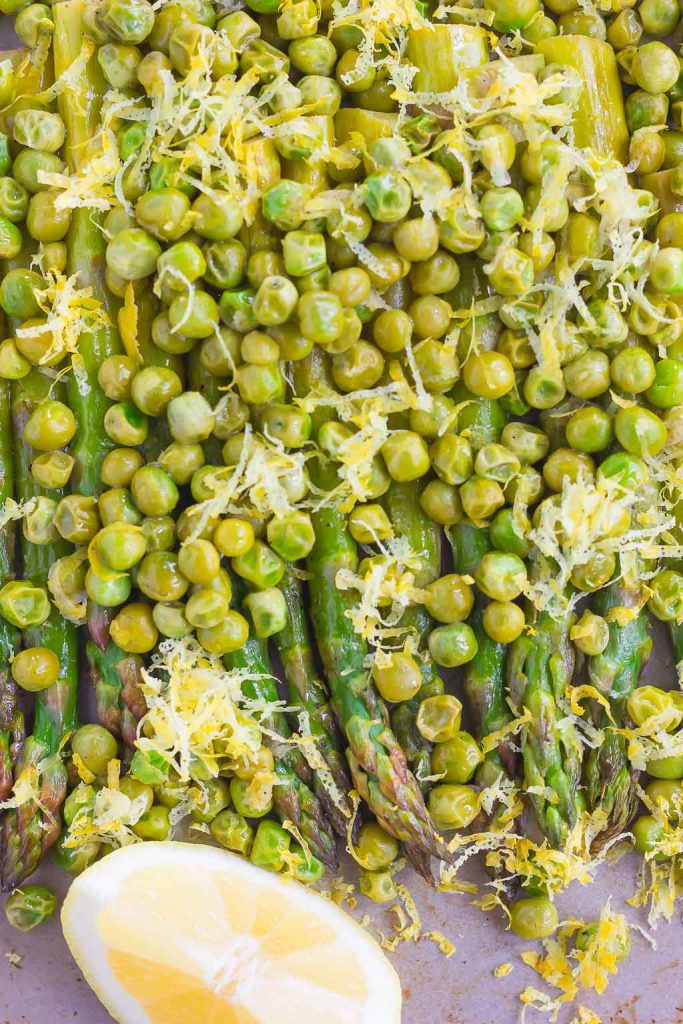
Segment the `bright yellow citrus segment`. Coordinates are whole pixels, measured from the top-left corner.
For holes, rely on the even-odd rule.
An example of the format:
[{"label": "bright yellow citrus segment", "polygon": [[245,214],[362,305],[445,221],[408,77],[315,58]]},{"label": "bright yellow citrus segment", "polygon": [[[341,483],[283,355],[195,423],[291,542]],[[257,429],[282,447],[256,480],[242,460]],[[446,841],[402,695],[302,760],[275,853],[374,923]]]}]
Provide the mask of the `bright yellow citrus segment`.
[{"label": "bright yellow citrus segment", "polygon": [[294,883],[260,870],[233,855],[212,848],[171,842],[128,846],[107,856],[75,880],[61,911],[65,937],[84,975],[115,1018],[125,1024],[270,1024],[352,1024],[400,1024],[401,993],[396,974],[375,942],[338,907]]},{"label": "bright yellow citrus segment", "polygon": [[[164,967],[136,956],[114,950],[109,953],[109,962],[115,975],[146,1010],[153,1024],[188,1024],[188,1019],[204,1024],[259,1024],[258,1019],[243,1008],[231,1004],[224,999],[222,994],[215,994],[199,980],[173,967]],[[150,978],[155,979],[150,987]],[[193,1016],[188,1016],[191,1007]]]}]

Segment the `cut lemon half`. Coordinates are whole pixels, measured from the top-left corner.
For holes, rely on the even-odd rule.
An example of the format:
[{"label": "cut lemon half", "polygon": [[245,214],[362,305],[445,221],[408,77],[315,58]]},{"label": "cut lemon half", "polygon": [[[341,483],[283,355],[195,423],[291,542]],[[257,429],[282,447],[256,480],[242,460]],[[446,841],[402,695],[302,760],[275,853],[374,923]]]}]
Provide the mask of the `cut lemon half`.
[{"label": "cut lemon half", "polygon": [[60,915],[66,941],[84,976],[114,1018],[124,1024],[297,1024],[401,1024],[401,992],[398,976],[374,940],[336,905],[295,882],[265,872],[232,854],[214,848],[175,842],[133,844],[111,853],[73,881]]}]

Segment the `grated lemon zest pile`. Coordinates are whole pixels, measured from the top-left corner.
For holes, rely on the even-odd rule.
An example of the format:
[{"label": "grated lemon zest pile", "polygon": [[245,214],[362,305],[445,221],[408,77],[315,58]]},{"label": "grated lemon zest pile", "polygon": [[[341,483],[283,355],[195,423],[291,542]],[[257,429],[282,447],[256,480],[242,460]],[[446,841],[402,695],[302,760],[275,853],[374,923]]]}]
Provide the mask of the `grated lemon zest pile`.
[{"label": "grated lemon zest pile", "polygon": [[[254,711],[242,695],[242,684],[253,676],[245,669],[226,669],[219,658],[204,651],[195,638],[190,636],[179,640],[168,639],[161,642],[148,669],[143,669],[141,687],[148,709],[138,726],[137,747],[144,752],[158,754],[175,770],[182,785],[190,782],[192,762],[199,761],[212,777],[239,764],[253,759],[263,745],[263,730]],[[260,775],[257,783],[272,786],[275,777]],[[264,714],[273,709],[264,706],[261,710]]]},{"label": "grated lemon zest pile", "polygon": [[147,810],[147,801],[144,795],[131,799],[118,789],[107,785],[96,791],[92,805],[86,805],[79,808],[64,835],[64,846],[69,849],[78,849],[92,842],[98,842],[114,848],[141,841],[132,830]]},{"label": "grated lemon zest pile", "polygon": [[630,947],[629,926],[625,916],[611,911],[609,900],[602,910],[596,927],[588,937],[584,949],[572,948],[575,935],[586,925],[582,920],[571,920],[562,926],[554,936],[543,940],[544,953],[528,951],[521,954],[522,961],[536,971],[547,984],[559,990],[560,994],[554,997],[529,986],[520,995],[521,1002],[548,1013],[551,1021],[556,1021],[563,1006],[574,1001],[580,990],[591,990],[601,995],[608,986],[611,977],[617,973],[620,964]]},{"label": "grated lemon zest pile", "polygon": [[39,362],[41,366],[70,354],[72,366],[81,394],[88,394],[89,388],[85,367],[79,348],[80,335],[110,326],[110,321],[99,300],[95,298],[91,287],[78,288],[78,273],[68,276],[51,269],[47,274],[46,288],[34,290],[34,296],[46,319],[34,324],[17,328],[17,338],[41,338],[47,335],[51,337],[50,345]]},{"label": "grated lemon zest pile", "polygon": [[[395,650],[413,646],[411,636],[400,642],[410,630],[399,625],[407,607],[422,603],[425,592],[415,586],[415,577],[421,568],[421,553],[415,553],[406,537],[393,537],[378,543],[381,555],[373,561],[369,573],[362,575],[350,569],[344,568],[338,570],[335,579],[336,588],[342,591],[354,590],[359,594],[359,601],[346,610],[345,614],[350,620],[356,633],[366,639],[375,650],[370,657],[370,666],[376,658],[379,665],[388,665]],[[391,641],[399,639],[398,647]]]},{"label": "grated lemon zest pile", "polygon": [[660,833],[646,852],[639,873],[637,892],[626,902],[635,907],[648,907],[648,924],[654,929],[662,918],[668,922],[674,914],[676,902],[683,896],[683,876],[680,869],[680,857],[683,852],[683,796],[678,792],[669,799],[660,798],[654,800],[638,786],[637,793],[659,826]]},{"label": "grated lemon zest pile", "polygon": [[216,467],[215,472],[204,476],[204,483],[214,491],[214,495],[192,507],[190,514],[195,521],[185,543],[198,538],[210,519],[229,513],[234,515],[261,518],[284,515],[308,504],[306,499],[291,496],[308,491],[308,478],[305,464],[308,456],[300,451],[288,451],[281,442],[269,439],[255,432],[246,424],[244,432],[244,441],[237,466]]},{"label": "grated lemon zest pile", "polygon": [[569,597],[567,593],[573,570],[591,560],[596,551],[619,555],[622,576],[626,585],[637,587],[657,571],[656,567],[645,568],[642,560],[683,556],[683,546],[672,538],[676,523],[673,508],[662,498],[642,508],[642,496],[634,489],[623,488],[614,478],[602,477],[592,480],[581,472],[574,481],[566,477],[557,501],[548,500],[539,507],[536,525],[527,530],[527,538],[544,557],[538,560],[541,572],[525,583],[524,592],[539,610],[559,615],[574,605],[581,595],[575,591]]}]

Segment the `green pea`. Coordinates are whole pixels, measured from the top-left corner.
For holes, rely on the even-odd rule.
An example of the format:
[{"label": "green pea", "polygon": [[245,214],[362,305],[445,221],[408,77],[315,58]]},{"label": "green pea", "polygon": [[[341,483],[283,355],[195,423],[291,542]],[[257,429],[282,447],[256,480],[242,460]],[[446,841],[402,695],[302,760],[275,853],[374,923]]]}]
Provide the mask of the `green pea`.
[{"label": "green pea", "polygon": [[49,186],[38,179],[44,174],[61,174],[65,168],[65,164],[57,154],[43,150],[33,150],[28,148],[21,151],[16,157],[12,166],[13,177],[30,193],[35,193]]},{"label": "green pea", "polygon": [[0,214],[13,223],[17,223],[23,220],[27,214],[29,202],[29,192],[14,178],[5,176],[0,178]]},{"label": "green pea", "polygon": [[152,615],[154,623],[161,636],[177,639],[181,639],[193,630],[185,615],[183,605],[177,604],[158,603],[154,605]]},{"label": "green pea", "polygon": [[102,493],[98,502],[100,518],[104,526],[117,522],[124,522],[139,525],[142,520],[142,516],[134,504],[128,490],[121,488],[113,488]]},{"label": "green pea", "polygon": [[124,574],[105,580],[98,576],[92,569],[88,569],[85,580],[85,586],[88,597],[97,604],[105,608],[114,607],[123,604],[129,599],[132,589],[132,584],[129,576]]},{"label": "green pea", "polygon": [[683,362],[673,358],[665,358],[658,361],[655,365],[655,371],[654,380],[646,392],[647,401],[657,409],[670,409],[683,402]]},{"label": "green pea", "polygon": [[55,912],[57,908],[57,898],[51,890],[44,886],[29,884],[22,884],[21,888],[15,889],[7,898],[5,905],[5,913],[8,923],[14,928],[23,932],[27,932],[48,920]]},{"label": "green pea", "polygon": [[512,508],[507,507],[498,511],[491,522],[489,533],[491,542],[496,550],[517,555],[523,559],[528,556],[530,548],[529,543],[523,533],[523,526],[520,520],[524,518],[522,513],[515,514]]},{"label": "green pea", "polygon": [[438,627],[429,634],[428,642],[429,650],[436,664],[448,668],[455,668],[472,660],[477,652],[478,646],[475,634],[471,627],[464,623],[453,623]]},{"label": "green pea", "polygon": [[304,185],[291,179],[283,178],[266,190],[262,198],[262,208],[263,216],[271,223],[281,230],[287,232],[292,231],[300,227],[303,221],[304,205],[310,197],[310,190]]},{"label": "green pea", "polygon": [[327,258],[325,239],[321,233],[294,230],[290,230],[285,235],[282,241],[282,247],[285,269],[288,274],[295,277],[301,277],[325,266]]},{"label": "green pea", "polygon": [[141,444],[145,441],[148,431],[148,419],[132,402],[120,402],[110,407],[105,414],[104,421],[104,426],[107,433],[117,444],[128,446],[136,446]]},{"label": "green pea", "polygon": [[181,573],[178,564],[177,556],[167,551],[158,551],[147,554],[139,566],[137,576],[137,586],[145,595],[154,601],[171,602],[177,602],[183,598],[189,587],[189,582]]},{"label": "green pea", "polygon": [[526,939],[536,939],[545,938],[553,934],[557,927],[559,922],[557,911],[551,902],[546,897],[530,897],[516,900],[511,907],[510,916],[510,928],[520,937]]},{"label": "green pea", "polygon": [[60,193],[55,190],[44,190],[30,197],[26,222],[26,226],[31,237],[42,243],[47,244],[61,241],[67,234],[71,220],[71,211],[67,209],[61,209],[56,205]]},{"label": "green pea", "polygon": [[127,228],[115,235],[107,245],[106,254],[107,266],[125,281],[137,281],[149,276],[156,270],[157,262],[162,252],[159,242],[145,231],[139,228]]},{"label": "green pea", "polygon": [[[664,831],[662,823],[651,815],[642,815],[636,819],[631,828],[635,849],[642,854],[651,854],[656,851],[663,837]],[[655,859],[661,859],[660,856]]]},{"label": "green pea", "polygon": [[246,261],[246,250],[244,246],[239,240],[232,238],[227,240],[212,242],[204,247],[203,251],[206,262],[205,281],[211,286],[222,290],[235,288],[243,280]]},{"label": "green pea", "polygon": [[656,373],[654,360],[647,350],[639,346],[632,346],[624,349],[617,353],[610,364],[610,375],[613,383],[622,391],[633,394],[638,394],[646,391],[654,382]]},{"label": "green pea", "polygon": [[479,802],[476,790],[471,786],[452,784],[438,784],[429,792],[428,803],[429,810],[437,829],[449,830],[467,827],[475,818],[479,809]]},{"label": "green pea", "polygon": [[144,555],[147,549],[147,542],[142,529],[132,524],[123,522],[115,522],[103,527],[97,535],[94,546],[97,552],[107,565],[114,570],[120,572],[126,572],[138,563]]},{"label": "green pea", "polygon": [[143,814],[138,821],[131,829],[137,837],[145,841],[163,841],[169,838],[171,828],[170,821],[170,811],[168,807],[156,804]]},{"label": "green pea", "polygon": [[21,233],[18,227],[5,217],[0,216],[0,258],[9,260],[15,258],[20,253],[23,243]]},{"label": "green pea", "polygon": [[253,290],[244,288],[236,290],[227,290],[222,293],[219,303],[220,318],[228,327],[245,334],[259,325],[254,314],[253,309],[255,294]]},{"label": "green pea", "polygon": [[179,377],[173,370],[160,366],[147,366],[134,375],[131,382],[131,398],[138,410],[147,416],[159,416],[164,413],[172,399],[183,393],[182,383]]},{"label": "green pea", "polygon": [[223,242],[233,238],[239,231],[243,223],[243,215],[235,198],[229,193],[216,189],[206,192],[202,192],[192,204],[193,228],[200,236],[209,240]]},{"label": "green pea", "polygon": [[632,454],[640,456],[654,455],[661,451],[667,441],[667,430],[661,419],[654,413],[642,407],[631,407],[618,410],[614,420],[614,426],[616,438],[625,450]]},{"label": "green pea", "polygon": [[132,90],[138,86],[137,71],[142,55],[138,47],[109,43],[97,49],[97,58],[103,73],[109,85],[118,90]]},{"label": "green pea", "polygon": [[299,296],[296,287],[292,281],[282,275],[272,275],[265,278],[259,287],[254,298],[253,309],[254,316],[260,324],[270,327],[285,323],[293,314],[297,304]]},{"label": "green pea", "polygon": [[29,627],[42,625],[50,615],[50,602],[46,589],[35,585],[28,581],[9,581],[0,590],[0,612],[11,625],[21,629]]},{"label": "green pea", "polygon": [[256,636],[265,639],[281,631],[286,626],[288,619],[287,607],[284,596],[279,589],[273,587],[248,594],[244,601],[244,605],[248,611],[251,618]]},{"label": "green pea", "polygon": [[253,405],[264,405],[281,400],[284,396],[284,382],[278,362],[275,362],[265,366],[248,364],[238,367],[235,373],[235,381],[240,397],[247,403]]},{"label": "green pea", "polygon": [[664,43],[657,41],[652,41],[641,46],[637,49],[631,64],[630,72],[636,84],[642,89],[649,93],[668,92],[677,82],[680,72],[680,67],[678,59],[674,51]]},{"label": "green pea", "polygon": [[567,441],[571,447],[577,450],[590,453],[604,450],[611,444],[614,434],[611,417],[602,409],[596,406],[587,406],[573,413],[567,422],[565,430]]},{"label": "green pea", "polygon": [[137,506],[144,516],[164,516],[170,513],[178,503],[179,497],[178,489],[172,478],[159,467],[148,465],[142,467],[136,471],[131,482],[130,488],[132,496]]},{"label": "green pea", "polygon": [[110,761],[117,757],[118,745],[114,736],[105,728],[96,724],[87,724],[76,730],[71,740],[71,748],[73,753],[78,755],[86,767],[96,775],[105,775]]},{"label": "green pea", "polygon": [[213,838],[219,845],[226,849],[246,857],[251,852],[254,836],[254,830],[242,815],[233,810],[224,810],[219,813],[210,824],[210,831]]},{"label": "green pea", "polygon": [[431,768],[432,774],[441,776],[444,782],[460,784],[468,782],[483,759],[482,753],[477,743],[468,732],[458,732],[454,737],[442,743],[435,745],[431,759]]},{"label": "green pea", "polygon": [[104,29],[117,40],[127,43],[139,44],[145,40],[153,28],[155,15],[152,5],[145,0],[104,0],[97,12],[97,19]]},{"label": "green pea", "polygon": [[211,336],[218,326],[219,318],[219,307],[213,297],[207,292],[200,289],[196,289],[187,293],[183,292],[174,299],[169,308],[169,322],[171,332],[181,332],[185,336],[192,339],[202,339]]},{"label": "green pea", "polygon": [[248,780],[233,777],[230,781],[230,793],[233,805],[237,813],[247,818],[261,818],[268,814],[272,808],[272,794],[271,787],[267,785],[262,786],[260,791],[255,789]]},{"label": "green pea", "polygon": [[30,108],[17,111],[14,118],[13,131],[14,140],[20,145],[35,150],[52,153],[56,153],[62,146],[65,138],[65,128],[64,123],[59,115],[40,108]]},{"label": "green pea", "polygon": [[252,546],[244,553],[232,558],[232,567],[237,574],[259,589],[264,589],[276,586],[281,580],[285,570],[285,565],[281,558],[265,544],[257,539]]}]

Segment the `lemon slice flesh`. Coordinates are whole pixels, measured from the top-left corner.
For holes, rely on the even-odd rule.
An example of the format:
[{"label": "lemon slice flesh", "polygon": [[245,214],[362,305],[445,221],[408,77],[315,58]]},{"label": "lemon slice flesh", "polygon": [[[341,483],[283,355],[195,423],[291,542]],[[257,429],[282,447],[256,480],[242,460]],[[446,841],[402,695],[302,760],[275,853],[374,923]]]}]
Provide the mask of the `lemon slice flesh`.
[{"label": "lemon slice flesh", "polygon": [[336,905],[296,883],[258,869],[238,856],[209,847],[175,842],[137,843],[111,853],[74,880],[60,914],[66,941],[84,976],[113,1017],[122,1024],[393,1024],[401,1024],[401,989],[396,973],[374,940]]}]

